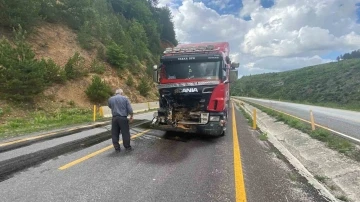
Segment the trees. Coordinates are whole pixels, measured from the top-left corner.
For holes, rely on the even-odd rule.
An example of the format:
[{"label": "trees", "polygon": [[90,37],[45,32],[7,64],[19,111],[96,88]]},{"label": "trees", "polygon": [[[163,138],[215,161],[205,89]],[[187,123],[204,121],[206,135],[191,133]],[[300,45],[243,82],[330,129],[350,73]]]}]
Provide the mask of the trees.
[{"label": "trees", "polygon": [[89,99],[93,102],[99,104],[104,102],[112,95],[112,91],[109,85],[103,81],[101,79],[99,76],[94,76],[92,79],[92,83],[90,84],[85,92]]},{"label": "trees", "polygon": [[166,40],[170,42],[175,46],[179,43],[178,42],[176,39],[175,31],[173,22],[171,21],[172,17],[170,9],[167,7],[163,7],[165,8],[160,8],[158,12],[159,12],[159,25],[161,25],[161,35],[160,35],[162,40]]},{"label": "trees", "polygon": [[337,57],[337,61],[343,60],[350,59],[360,58],[360,48],[359,50],[355,50],[350,53],[346,53],[343,55],[341,55]]},{"label": "trees", "polygon": [[2,39],[0,42],[0,93],[2,98],[20,101],[30,101],[37,95],[43,91],[46,86],[55,82],[60,83],[64,81],[65,76],[63,71],[51,60],[43,60],[39,61],[35,59],[35,55],[30,46],[30,45],[25,42],[25,37],[26,33],[21,26],[15,32],[14,48],[8,40]]},{"label": "trees", "polygon": [[1,0],[0,3],[0,11],[1,9],[0,16],[0,26],[11,28],[17,27],[19,25],[25,29],[30,29],[40,18],[39,13],[41,9],[41,1],[37,0],[29,0],[25,1],[21,0]]},{"label": "trees", "polygon": [[[19,0],[0,0],[0,27],[13,28],[19,25],[27,31],[45,20],[51,23],[62,23],[74,29],[78,36],[77,40],[83,48],[89,50],[96,49],[100,60],[107,61],[118,69],[128,67],[140,74],[141,65],[152,66],[154,59],[159,57],[162,51],[160,40],[166,40],[177,46],[175,33],[170,10],[166,8],[160,8],[156,7],[158,0],[95,0],[29,0],[25,1]],[[68,79],[75,79],[83,75],[83,59],[76,53],[68,62],[63,70],[51,60],[37,60],[29,45],[25,43],[25,36],[15,39],[16,43],[13,48],[10,42],[4,40],[0,41],[0,97],[22,100],[27,100],[43,91],[47,85],[64,82]],[[148,83],[141,83],[141,91],[145,96]],[[102,67],[94,66],[95,71],[104,72]],[[151,76],[151,68],[146,70],[145,77]]]},{"label": "trees", "polygon": [[113,65],[117,68],[122,69],[126,63],[127,56],[125,55],[124,50],[121,46],[118,45],[114,42],[113,42],[107,47],[107,51],[106,53],[108,62]]}]

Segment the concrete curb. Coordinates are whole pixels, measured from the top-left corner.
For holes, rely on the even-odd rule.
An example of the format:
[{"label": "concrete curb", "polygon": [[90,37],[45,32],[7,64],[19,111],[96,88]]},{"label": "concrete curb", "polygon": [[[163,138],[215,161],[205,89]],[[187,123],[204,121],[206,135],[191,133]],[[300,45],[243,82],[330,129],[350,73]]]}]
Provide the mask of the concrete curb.
[{"label": "concrete curb", "polygon": [[[337,202],[338,201],[334,195],[323,185],[317,180],[315,178],[295,156],[293,156],[289,150],[277,140],[275,136],[268,130],[266,128],[261,121],[261,120],[257,119],[257,124],[261,131],[266,132],[268,135],[268,139],[270,143],[282,153],[289,162],[299,173],[301,175],[306,178],[311,185],[314,186],[315,189],[319,190],[321,195],[327,198],[328,200]],[[243,110],[244,109],[251,117],[252,115],[251,111],[245,106],[242,106]]]},{"label": "concrete curb", "polygon": [[[88,130],[105,126],[110,124],[111,118],[105,118],[108,120],[97,122],[79,124],[76,126],[60,129],[54,129],[49,132],[36,134],[36,135],[32,134],[16,137],[14,138],[4,139],[0,141],[0,153],[15,149],[22,147],[27,146],[31,144],[43,141],[61,137]],[[134,115],[140,115],[145,113],[152,112],[151,110],[155,110],[153,109],[150,110],[134,112]]]},{"label": "concrete curb", "polygon": [[48,140],[65,136],[69,135],[83,131],[92,129],[108,125],[110,124],[110,121],[105,121],[103,122],[95,123],[95,124],[79,126],[48,133],[38,135],[30,137],[17,139],[13,140],[14,141],[2,142],[0,144],[0,153],[3,152],[26,146],[34,143],[46,140]]},{"label": "concrete curb", "polygon": [[[0,182],[9,178],[13,174],[20,171],[48,160],[64,154],[72,151],[76,151],[93,145],[111,138],[109,131],[105,131],[88,136],[78,139],[66,142],[52,147],[46,148],[41,150],[7,159],[0,162]],[[147,120],[138,120],[140,121],[129,126],[133,128],[151,121]]]}]

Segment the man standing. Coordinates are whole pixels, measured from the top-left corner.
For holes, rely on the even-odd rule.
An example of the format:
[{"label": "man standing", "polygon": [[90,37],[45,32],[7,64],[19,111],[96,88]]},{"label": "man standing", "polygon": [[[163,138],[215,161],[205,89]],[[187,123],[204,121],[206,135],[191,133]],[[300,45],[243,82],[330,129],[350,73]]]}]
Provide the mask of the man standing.
[{"label": "man standing", "polygon": [[115,150],[115,151],[120,152],[119,135],[121,130],[123,142],[123,144],[126,150],[129,151],[133,149],[130,145],[130,134],[129,121],[127,118],[128,115],[130,115],[130,122],[132,122],[133,118],[133,111],[129,100],[124,96],[123,95],[123,90],[121,89],[117,89],[114,96],[111,97],[108,101],[108,105],[112,112],[112,126],[111,130],[112,136],[112,142],[114,146]]}]

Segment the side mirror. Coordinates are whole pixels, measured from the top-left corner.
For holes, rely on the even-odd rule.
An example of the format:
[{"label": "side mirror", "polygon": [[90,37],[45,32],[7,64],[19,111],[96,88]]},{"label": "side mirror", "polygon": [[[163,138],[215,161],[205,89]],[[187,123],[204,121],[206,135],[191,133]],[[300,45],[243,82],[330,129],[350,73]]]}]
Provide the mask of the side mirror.
[{"label": "side mirror", "polygon": [[158,73],[159,72],[155,71],[153,73],[153,81],[157,83],[158,83]]},{"label": "side mirror", "polygon": [[158,66],[156,65],[154,65],[153,68],[154,69],[153,74],[153,81],[157,83],[158,83],[159,75],[158,77],[158,73],[157,69],[158,71]]},{"label": "side mirror", "polygon": [[232,62],[231,64],[231,68],[234,69],[239,67],[239,63],[236,63]]},{"label": "side mirror", "polygon": [[230,71],[229,74],[230,72],[229,79],[230,83],[231,83],[237,80],[238,78],[238,71],[236,70],[234,71]]}]

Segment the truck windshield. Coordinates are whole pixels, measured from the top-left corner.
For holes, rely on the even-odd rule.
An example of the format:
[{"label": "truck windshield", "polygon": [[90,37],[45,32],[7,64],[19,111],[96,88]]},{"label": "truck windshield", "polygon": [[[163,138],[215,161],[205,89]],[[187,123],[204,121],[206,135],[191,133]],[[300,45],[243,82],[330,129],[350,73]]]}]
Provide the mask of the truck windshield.
[{"label": "truck windshield", "polygon": [[187,62],[181,61],[177,61],[175,62],[168,62],[164,63],[164,66],[167,80],[168,79],[220,79],[220,73],[221,61],[209,61],[203,62],[199,61],[193,61]]}]

